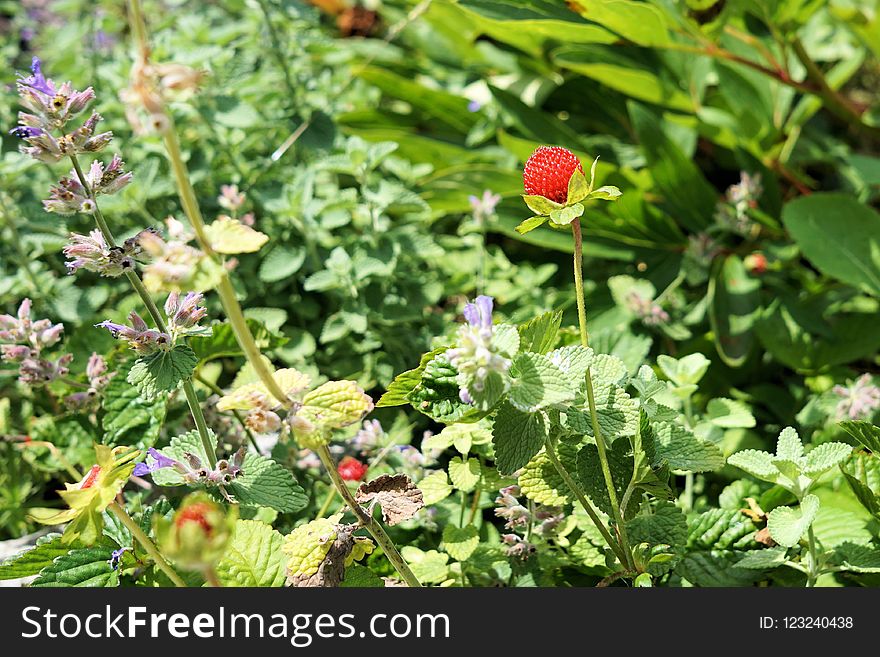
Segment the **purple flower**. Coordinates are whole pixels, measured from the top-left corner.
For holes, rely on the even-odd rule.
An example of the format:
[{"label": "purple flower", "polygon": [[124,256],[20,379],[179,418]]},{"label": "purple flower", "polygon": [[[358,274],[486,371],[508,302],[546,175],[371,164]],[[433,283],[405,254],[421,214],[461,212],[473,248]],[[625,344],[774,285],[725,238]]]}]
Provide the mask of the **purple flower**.
[{"label": "purple flower", "polygon": [[[179,462],[164,455],[156,449],[151,447],[147,451],[147,459],[136,465],[132,473],[135,476],[142,477],[157,470],[170,467],[176,467],[180,466]],[[151,459],[152,463],[148,463]]]},{"label": "purple flower", "polygon": [[473,213],[475,220],[480,224],[495,214],[495,210],[502,197],[498,194],[494,194],[490,189],[485,189],[481,197],[472,195],[468,197]]},{"label": "purple flower", "polygon": [[133,549],[129,547],[123,547],[112,552],[109,562],[110,565],[113,570],[117,570],[120,564],[121,559],[124,553]]},{"label": "purple flower", "polygon": [[478,111],[482,108],[482,104],[476,100],[471,100],[467,106],[468,111],[473,113]]},{"label": "purple flower", "polygon": [[847,386],[837,385],[831,390],[837,395],[842,398],[836,408],[837,419],[844,419],[857,420],[870,418],[874,411],[880,408],[880,387],[874,385],[873,380],[870,374],[866,373]]},{"label": "purple flower", "polygon": [[492,297],[482,295],[477,297],[473,303],[468,303],[463,310],[463,314],[466,320],[472,327],[480,329],[492,329],[492,314],[494,302]]},{"label": "purple flower", "polygon": [[43,134],[43,130],[36,127],[26,126],[22,125],[12,129],[9,133],[10,134],[19,138],[24,139],[33,138]]},{"label": "purple flower", "polygon": [[34,56],[32,61],[31,70],[31,75],[27,77],[19,75],[19,84],[26,86],[41,92],[49,96],[56,96],[56,89],[53,83],[45,78],[41,69],[41,62],[39,58]]}]

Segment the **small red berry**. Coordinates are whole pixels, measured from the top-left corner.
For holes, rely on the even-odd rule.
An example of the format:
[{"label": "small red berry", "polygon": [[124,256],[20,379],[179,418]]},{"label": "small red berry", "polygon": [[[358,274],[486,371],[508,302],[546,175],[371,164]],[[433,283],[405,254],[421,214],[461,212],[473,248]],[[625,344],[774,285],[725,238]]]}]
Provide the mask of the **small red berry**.
[{"label": "small red berry", "polygon": [[97,465],[93,465],[88,473],[83,480],[80,486],[80,489],[83,490],[87,489],[93,486],[96,482],[98,477],[101,470],[101,467]]},{"label": "small red berry", "polygon": [[760,275],[766,272],[768,262],[766,256],[760,252],[755,252],[745,257],[744,261],[744,265],[749,272],[756,275]]},{"label": "small red berry", "polygon": [[583,169],[580,162],[575,154],[565,148],[541,146],[532,153],[525,165],[523,175],[525,191],[527,195],[538,195],[560,204],[565,203],[567,199],[569,181],[576,169],[583,175]]},{"label": "small red berry", "polygon": [[342,459],[338,465],[337,470],[342,479],[346,481],[358,481],[364,478],[368,469],[367,466],[351,456],[347,456]]},{"label": "small red berry", "polygon": [[210,535],[213,529],[207,518],[207,514],[211,513],[215,509],[209,502],[198,502],[189,505],[180,510],[174,519],[175,525],[179,528],[185,523],[194,522],[200,525],[206,534]]}]

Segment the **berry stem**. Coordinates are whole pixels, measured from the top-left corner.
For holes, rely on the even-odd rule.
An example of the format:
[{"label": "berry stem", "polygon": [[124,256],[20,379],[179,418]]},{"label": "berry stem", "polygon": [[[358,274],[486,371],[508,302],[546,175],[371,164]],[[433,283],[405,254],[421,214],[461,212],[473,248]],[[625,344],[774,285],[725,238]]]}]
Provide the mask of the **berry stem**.
[{"label": "berry stem", "polygon": [[[588,404],[594,436],[597,447],[600,463],[609,496],[617,532],[625,559],[623,565],[634,571],[631,551],[628,540],[625,524],[621,513],[607,455],[607,448],[598,421],[594,390],[590,368],[588,368],[585,377]],[[589,347],[582,265],[583,258],[582,251],[582,235],[579,217],[571,223],[574,242],[573,265],[581,342],[584,347]]]},{"label": "berry stem", "polygon": [[154,543],[143,531],[120,504],[114,502],[107,507],[122,523],[131,533],[134,538],[138,541],[154,561],[156,565],[174,584],[177,587],[185,588],[187,585],[170,565],[163,557]]}]

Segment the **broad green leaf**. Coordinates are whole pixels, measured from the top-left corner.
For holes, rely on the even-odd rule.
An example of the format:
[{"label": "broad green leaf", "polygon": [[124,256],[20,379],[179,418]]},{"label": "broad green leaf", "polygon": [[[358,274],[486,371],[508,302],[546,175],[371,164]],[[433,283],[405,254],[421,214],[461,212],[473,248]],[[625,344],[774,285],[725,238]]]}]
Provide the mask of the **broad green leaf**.
[{"label": "broad green leaf", "polygon": [[569,386],[578,390],[584,383],[586,373],[592,364],[594,355],[592,349],[578,345],[561,347],[549,353],[547,358],[564,374]]},{"label": "broad green leaf", "polygon": [[678,386],[696,385],[703,377],[711,363],[702,353],[696,353],[677,359],[664,355],[657,356],[657,364],[669,380]]},{"label": "broad green leaf", "polygon": [[337,526],[333,519],[325,518],[319,518],[298,527],[289,534],[283,538],[281,549],[283,553],[287,558],[286,565],[287,574],[293,576],[310,576],[316,573],[333,545],[338,533]]},{"label": "broad green leaf", "polygon": [[205,227],[208,239],[212,249],[218,253],[225,254],[235,254],[256,252],[269,240],[268,236],[228,216],[222,216]]},{"label": "broad green leaf", "polygon": [[880,457],[880,428],[866,421],[843,421],[838,424],[851,436],[866,449]]},{"label": "broad green leaf", "polygon": [[16,579],[36,575],[43,569],[51,565],[57,557],[65,555],[73,548],[79,548],[79,545],[66,545],[62,543],[61,535],[57,533],[52,533],[38,538],[34,546],[26,549],[19,553],[9,556],[0,563],[0,580]]},{"label": "broad green leaf", "polygon": [[448,555],[432,550],[425,552],[415,547],[407,545],[401,549],[401,554],[411,567],[414,574],[422,584],[438,584],[445,581],[449,576]]},{"label": "broad green leaf", "polygon": [[723,455],[717,446],[710,442],[697,437],[690,431],[682,426],[670,423],[657,423],[654,427],[654,446],[656,463],[666,463],[670,469],[678,471],[695,472],[706,472],[720,469],[724,464],[725,460]]},{"label": "broad green leaf", "polygon": [[270,283],[284,280],[293,276],[300,270],[305,260],[306,254],[306,247],[293,247],[286,245],[279,245],[274,248],[263,257],[259,270],[259,277],[261,281]]},{"label": "broad green leaf", "polygon": [[803,473],[811,477],[817,477],[824,472],[842,463],[849,456],[852,451],[852,447],[844,443],[835,442],[831,443],[823,443],[810,450],[806,457],[804,462]]},{"label": "broad green leaf", "polygon": [[216,566],[216,572],[219,580],[227,587],[279,587],[285,583],[285,564],[282,553],[283,536],[267,524],[254,520],[237,520],[233,535],[223,557]]},{"label": "broad green leaf", "polygon": [[685,546],[688,536],[688,528],[685,516],[680,508],[671,503],[662,502],[648,515],[639,515],[627,523],[627,531],[631,544],[646,543],[653,545],[665,544],[677,549]]},{"label": "broad green leaf", "polygon": [[860,573],[880,573],[880,550],[863,545],[848,542],[844,542],[836,546],[835,550],[830,559],[833,564],[837,565],[846,571]]},{"label": "broad green leaf", "polygon": [[548,216],[553,212],[563,209],[564,205],[555,202],[543,196],[537,195],[522,195],[523,200],[532,212],[539,216]]},{"label": "broad green leaf", "polygon": [[147,447],[154,445],[158,437],[166,414],[166,401],[162,398],[148,400],[141,397],[139,390],[128,382],[128,377],[135,360],[124,364],[103,391],[102,404],[104,414],[101,420],[104,432],[104,442],[111,445],[126,444]]},{"label": "broad green leaf", "polygon": [[786,562],[787,548],[783,546],[778,546],[759,550],[753,550],[746,553],[746,556],[736,563],[736,567],[757,570],[766,570],[778,567]]},{"label": "broad green leaf", "polygon": [[838,193],[816,193],[795,199],[783,207],[782,219],[791,236],[809,261],[824,274],[875,295],[880,295],[880,214],[849,195]]},{"label": "broad green leaf", "polygon": [[113,548],[105,546],[72,549],[68,554],[57,557],[52,564],[44,568],[39,575],[29,586],[33,587],[105,587],[117,585],[117,577],[110,565],[110,559]]},{"label": "broad green leaf", "polygon": [[520,347],[522,351],[543,354],[549,352],[556,344],[563,313],[559,311],[549,311],[523,324],[519,325],[518,329],[520,336]]},{"label": "broad green leaf", "polygon": [[446,472],[439,470],[431,473],[422,478],[417,485],[423,494],[423,499],[426,506],[435,504],[441,501],[450,495],[453,489],[449,482]]},{"label": "broad green leaf", "polygon": [[339,584],[340,588],[384,588],[385,584],[383,580],[371,570],[364,566],[354,563],[347,567],[345,573],[345,577],[342,583]]},{"label": "broad green leaf", "polygon": [[[577,474],[581,485],[588,496],[599,509],[609,515],[614,515],[604,475],[596,446],[592,444],[587,444],[580,449],[577,456]],[[620,441],[606,452],[617,498],[619,502],[633,475],[633,458],[625,453],[629,447]],[[634,514],[637,505],[630,505],[628,511]]]},{"label": "broad green leaf", "polygon": [[803,499],[798,509],[785,506],[781,506],[774,509],[768,514],[768,528],[773,539],[782,546],[791,547],[797,545],[815,519],[819,509],[819,498],[809,493]]},{"label": "broad green leaf", "polygon": [[710,279],[708,294],[710,301],[709,317],[713,332],[717,351],[722,360],[730,367],[738,367],[744,363],[754,344],[754,336],[752,328],[757,318],[760,305],[760,281],[749,275],[740,257],[732,253],[716,267]]},{"label": "broad green leaf", "polygon": [[496,466],[501,474],[510,474],[523,467],[540,451],[549,433],[548,420],[543,411],[532,413],[523,412],[504,402],[497,413],[493,429],[493,442],[495,449]]},{"label": "broad green leaf", "polygon": [[777,440],[776,456],[781,459],[785,459],[798,462],[804,454],[804,448],[802,443],[796,430],[791,427],[786,427],[780,433]]},{"label": "broad green leaf", "polygon": [[443,542],[444,548],[447,554],[457,561],[466,561],[473,553],[479,545],[479,534],[477,529],[474,525],[470,525],[460,528],[450,524],[443,528]]},{"label": "broad green leaf", "polygon": [[386,391],[376,403],[376,407],[389,407],[402,405],[410,403],[409,396],[418,386],[422,378],[422,374],[429,362],[439,355],[448,350],[444,347],[427,353],[421,357],[419,367],[399,373],[388,386]]},{"label": "broad green leaf", "polygon": [[[529,499],[537,503],[552,506],[561,506],[571,500],[571,492],[547,455],[546,448],[529,461],[518,478],[518,484],[523,494]],[[563,464],[575,462],[577,451],[577,447],[564,443],[558,443],[557,447],[558,455]]]},{"label": "broad green leaf", "polygon": [[575,203],[573,205],[554,210],[550,214],[550,221],[554,224],[560,226],[566,226],[576,219],[582,216],[585,210],[584,206],[580,203]]},{"label": "broad green leaf", "polygon": [[573,399],[575,393],[560,368],[556,366],[548,355],[529,353],[519,355],[514,361],[511,373],[514,377],[508,396],[508,402],[520,411],[532,413],[538,410]]},{"label": "broad green leaf", "polygon": [[773,455],[763,451],[751,449],[747,449],[736,453],[727,458],[728,464],[738,468],[760,479],[772,482],[775,482],[779,472],[773,463]]},{"label": "broad green leaf", "polygon": [[475,488],[480,479],[481,470],[479,460],[472,458],[463,461],[461,457],[453,457],[448,465],[449,477],[454,487],[460,491],[469,492]]},{"label": "broad green leaf", "polygon": [[572,7],[584,17],[620,35],[625,39],[642,46],[662,47],[670,41],[668,21],[662,10],[647,3],[630,0],[592,0],[589,2],[577,3]]},{"label": "broad green leaf", "polygon": [[142,397],[148,401],[152,401],[162,393],[176,390],[182,382],[189,378],[198,364],[198,359],[192,349],[185,345],[180,344],[167,351],[161,350],[137,360],[132,367],[127,377],[128,382],[137,387]]},{"label": "broad green leaf", "polygon": [[713,398],[707,405],[705,419],[717,426],[724,428],[748,428],[756,426],[756,422],[747,405],[741,402],[725,398]]},{"label": "broad green leaf", "polygon": [[434,356],[424,367],[419,384],[407,396],[409,401],[416,410],[441,423],[448,424],[459,421],[467,417],[479,416],[479,412],[471,406],[462,402],[459,396],[458,371],[449,361],[444,352]]}]

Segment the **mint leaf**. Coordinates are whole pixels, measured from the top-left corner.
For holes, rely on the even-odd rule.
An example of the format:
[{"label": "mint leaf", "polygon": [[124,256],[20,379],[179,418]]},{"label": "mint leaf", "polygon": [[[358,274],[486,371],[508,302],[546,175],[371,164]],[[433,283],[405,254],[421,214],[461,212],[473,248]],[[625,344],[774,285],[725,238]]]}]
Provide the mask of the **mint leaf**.
[{"label": "mint leaf", "polygon": [[55,558],[65,555],[70,551],[71,546],[62,544],[61,534],[52,533],[41,537],[37,540],[35,545],[19,553],[8,557],[0,565],[0,580],[16,579],[36,575],[43,569],[51,565]]},{"label": "mint leaf", "polygon": [[719,448],[712,443],[697,437],[690,431],[682,426],[669,423],[658,423],[653,426],[655,458],[655,465],[666,463],[670,469],[679,471],[694,472],[706,472],[719,469],[725,464],[725,459]]},{"label": "mint leaf", "polygon": [[782,546],[791,547],[797,545],[815,519],[820,505],[819,498],[809,493],[803,499],[797,509],[785,506],[781,506],[774,509],[768,514],[768,528],[773,539]]},{"label": "mint leaf", "polygon": [[556,343],[563,315],[562,311],[549,311],[517,327],[520,337],[520,349],[525,352],[540,353],[548,353]]},{"label": "mint leaf", "polygon": [[573,399],[575,393],[561,370],[546,355],[528,353],[518,356],[514,361],[511,372],[514,376],[508,398],[509,403],[521,411],[532,412]]},{"label": "mint leaf", "polygon": [[177,389],[180,384],[191,376],[198,363],[198,359],[191,348],[181,344],[167,351],[158,351],[137,360],[132,367],[128,375],[127,380],[138,389],[143,397],[149,401],[155,399],[160,393],[167,392]]},{"label": "mint leaf", "polygon": [[233,535],[222,558],[216,566],[216,572],[219,580],[227,587],[281,587],[285,581],[285,564],[282,550],[283,536],[267,524],[254,520],[237,520]]},{"label": "mint leaf", "polygon": [[111,567],[109,562],[113,548],[106,546],[95,546],[70,550],[67,554],[57,557],[52,564],[44,568],[36,579],[31,583],[30,587],[100,587],[115,586],[117,582],[117,574]]},{"label": "mint leaf", "polygon": [[463,528],[460,528],[453,525],[446,525],[443,531],[443,543],[445,551],[454,559],[458,561],[466,561],[473,553],[479,545],[479,533],[477,529],[474,525],[469,525]]},{"label": "mint leaf", "polygon": [[102,400],[104,412],[102,423],[104,434],[104,443],[112,445],[136,445],[146,447],[154,445],[157,439],[166,415],[166,400],[159,398],[148,400],[143,398],[138,389],[130,384],[127,379],[136,361],[132,360],[124,364],[104,389]]},{"label": "mint leaf", "polygon": [[508,403],[503,403],[497,414],[493,430],[493,444],[495,448],[495,459],[498,470],[501,474],[511,474],[526,465],[533,456],[539,452],[549,434],[548,420],[544,412],[526,413],[518,410]]}]

